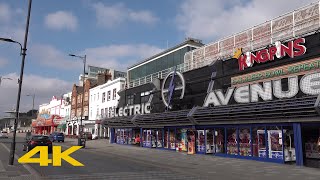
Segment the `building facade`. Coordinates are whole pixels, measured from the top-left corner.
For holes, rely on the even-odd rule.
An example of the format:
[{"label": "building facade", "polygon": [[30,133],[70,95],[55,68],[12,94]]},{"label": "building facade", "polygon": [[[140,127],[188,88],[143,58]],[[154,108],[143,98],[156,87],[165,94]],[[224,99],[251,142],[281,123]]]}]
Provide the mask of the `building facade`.
[{"label": "building facade", "polygon": [[39,110],[37,118],[32,121],[32,123],[33,133],[38,134],[43,134],[48,135],[56,131],[62,132],[66,131],[63,125],[63,120],[66,115],[65,106],[65,101],[63,97],[58,98],[58,97],[53,96],[50,102],[48,103],[43,104],[39,105]]},{"label": "building facade", "polygon": [[[86,79],[85,82],[84,89],[83,86],[78,86],[75,84],[73,85],[71,97],[71,113],[70,120],[67,125],[67,135],[79,135],[80,129],[81,128],[87,123],[88,123],[89,111],[89,89],[94,86],[96,85],[96,81],[95,81],[91,79]],[[83,103],[82,105],[82,98],[84,98]],[[82,122],[82,127],[80,127],[80,126]]]},{"label": "building facade", "polygon": [[125,86],[125,78],[121,77],[118,78],[113,80],[108,81],[105,83],[90,89],[90,100],[89,110],[90,108],[89,118],[92,122],[93,127],[92,125],[88,130],[93,134],[93,137],[105,138],[109,138],[109,128],[103,127],[101,124],[101,119],[111,116],[111,112],[118,106],[118,101],[120,97],[119,98],[118,92],[124,90]]},{"label": "building facade", "polygon": [[141,83],[120,93],[120,98],[118,106],[112,114],[112,118],[106,118],[103,122],[106,126],[111,127],[111,142],[122,144],[135,144],[148,148],[161,148],[170,150],[185,151],[191,154],[195,153],[281,163],[294,163],[300,166],[320,167],[320,58],[319,7],[319,3],[314,3],[249,29],[186,53],[183,60],[184,65],[172,67],[163,77],[158,77],[147,83]]},{"label": "building facade", "polygon": [[134,87],[143,84],[151,82],[154,78],[160,78],[171,68],[177,65],[183,64],[184,56],[186,52],[193,50],[199,47],[203,46],[200,40],[193,39],[188,37],[184,42],[162,52],[128,67],[127,73],[128,75],[128,81],[129,87]]}]

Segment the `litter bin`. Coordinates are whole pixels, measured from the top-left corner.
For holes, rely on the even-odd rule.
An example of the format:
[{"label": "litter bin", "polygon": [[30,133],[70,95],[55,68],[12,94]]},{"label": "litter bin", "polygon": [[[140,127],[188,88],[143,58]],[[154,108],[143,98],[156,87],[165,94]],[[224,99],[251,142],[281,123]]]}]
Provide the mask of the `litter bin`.
[{"label": "litter bin", "polygon": [[86,144],[86,139],[84,138],[79,138],[78,140],[78,144],[79,146],[83,146],[84,149]]}]

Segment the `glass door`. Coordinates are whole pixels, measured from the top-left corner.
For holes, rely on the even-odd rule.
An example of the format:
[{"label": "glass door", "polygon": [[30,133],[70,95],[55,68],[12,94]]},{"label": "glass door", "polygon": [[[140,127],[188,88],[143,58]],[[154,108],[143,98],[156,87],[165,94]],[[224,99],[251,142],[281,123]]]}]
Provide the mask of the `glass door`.
[{"label": "glass door", "polygon": [[196,146],[197,149],[196,149],[198,153],[205,153],[205,134],[204,130],[197,130],[197,133]]},{"label": "glass door", "polygon": [[162,148],[163,144],[162,146],[163,142],[163,136],[162,129],[158,129],[156,132],[156,136],[157,140],[156,139],[157,143],[157,148]]},{"label": "glass door", "polygon": [[214,142],[213,129],[206,129],[206,153],[208,154],[212,154],[214,151]]}]

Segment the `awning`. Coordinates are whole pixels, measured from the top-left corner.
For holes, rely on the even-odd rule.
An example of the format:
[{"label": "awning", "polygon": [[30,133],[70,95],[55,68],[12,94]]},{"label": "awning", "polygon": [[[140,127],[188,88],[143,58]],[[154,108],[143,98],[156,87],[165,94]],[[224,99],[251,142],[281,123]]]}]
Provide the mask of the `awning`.
[{"label": "awning", "polygon": [[60,124],[56,127],[59,129],[66,129],[66,124]]},{"label": "awning", "polygon": [[206,125],[229,124],[263,123],[280,122],[288,122],[312,120],[320,121],[319,117],[320,111],[320,96],[315,95],[313,96],[308,96],[297,98],[260,102],[243,104],[237,104],[224,106],[210,107],[197,107],[187,110],[173,111],[158,113],[120,117],[106,118],[108,119],[103,120],[103,124],[108,127],[120,128],[129,127],[140,127],[144,128],[149,127],[153,128],[168,126],[183,126]]}]

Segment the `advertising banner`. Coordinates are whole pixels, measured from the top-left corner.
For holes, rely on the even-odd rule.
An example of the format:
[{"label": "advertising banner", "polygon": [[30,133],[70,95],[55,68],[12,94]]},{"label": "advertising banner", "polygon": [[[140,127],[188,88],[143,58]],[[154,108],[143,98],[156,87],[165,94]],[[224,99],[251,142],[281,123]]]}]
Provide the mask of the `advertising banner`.
[{"label": "advertising banner", "polygon": [[219,42],[220,56],[226,58],[226,57],[230,57],[233,56],[234,52],[234,36],[227,38],[220,41]]},{"label": "advertising banner", "polygon": [[291,12],[290,14],[283,16],[277,18],[272,21],[272,40],[273,42],[278,41],[284,39],[288,39],[293,37],[293,15]]},{"label": "advertising banner", "polygon": [[317,30],[319,27],[319,3],[318,3],[311,6],[308,6],[299,10],[294,12],[294,24],[295,36],[303,35],[304,34],[309,32],[313,30]]},{"label": "advertising banner", "polygon": [[270,21],[253,28],[252,44],[252,48],[255,49],[262,47],[264,47],[270,44],[271,44],[271,21]]},{"label": "advertising banner", "polygon": [[220,54],[219,53],[219,43],[217,42],[212,44],[211,44],[205,47],[205,51],[204,58],[206,61],[212,61],[218,59]]},{"label": "advertising banner", "polygon": [[245,52],[250,51],[251,49],[252,32],[251,28],[250,30],[245,31],[235,35],[235,48],[242,48],[242,51]]}]

